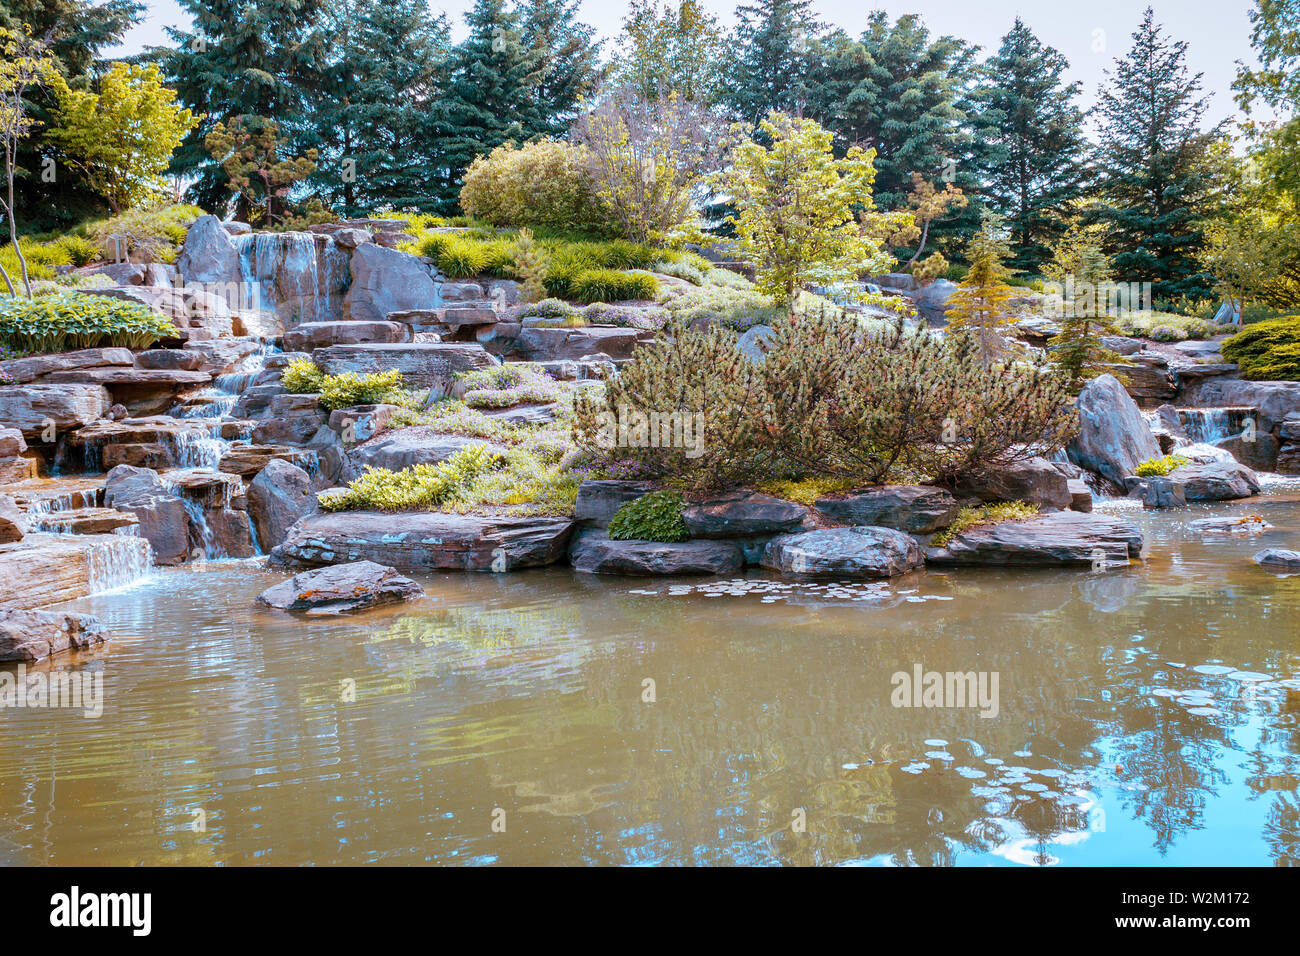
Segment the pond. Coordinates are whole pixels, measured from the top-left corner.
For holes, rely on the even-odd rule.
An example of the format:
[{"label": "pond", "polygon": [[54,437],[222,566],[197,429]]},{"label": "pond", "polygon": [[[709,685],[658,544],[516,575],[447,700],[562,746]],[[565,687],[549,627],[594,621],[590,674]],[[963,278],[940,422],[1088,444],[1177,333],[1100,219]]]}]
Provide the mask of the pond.
[{"label": "pond", "polygon": [[[1292,481],[1248,502],[1153,513],[1105,503],[1133,517],[1148,535],[1149,559],[1139,568],[1093,572],[969,570],[915,573],[881,586],[789,584],[756,569],[733,581],[594,578],[559,569],[507,574],[420,575],[426,599],[348,619],[295,617],[254,606],[259,591],[284,577],[252,562],[210,562],[158,573],[139,584],[64,606],[99,614],[114,637],[100,652],[40,664],[42,670],[102,671],[103,716],[64,708],[0,711],[0,862],[34,864],[435,864],[1300,865],[1300,577],[1275,577],[1249,560],[1263,546],[1294,547],[1300,536],[1300,488]],[[995,706],[899,707],[899,686],[919,672],[979,674]],[[1275,527],[1251,538],[1193,532],[1186,523],[1201,516],[1254,513]]]}]

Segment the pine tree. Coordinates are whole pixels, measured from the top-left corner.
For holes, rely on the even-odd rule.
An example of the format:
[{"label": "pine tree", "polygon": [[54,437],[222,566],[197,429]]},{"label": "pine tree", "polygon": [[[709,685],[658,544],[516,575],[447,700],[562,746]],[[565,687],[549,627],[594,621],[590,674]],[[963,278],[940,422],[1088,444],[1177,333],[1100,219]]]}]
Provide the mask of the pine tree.
[{"label": "pine tree", "polygon": [[1075,103],[1081,85],[1062,80],[1069,63],[1057,50],[1043,45],[1019,17],[1003,39],[999,50],[982,65],[980,84],[971,96],[975,110],[972,121],[977,147],[975,155],[988,204],[1007,218],[1011,231],[1012,267],[1034,273],[1050,254],[1049,246],[1060,236],[1066,226],[1055,212],[1080,195],[1087,178],[1084,115]]},{"label": "pine tree", "polygon": [[811,0],[756,0],[736,8],[737,24],[728,41],[732,54],[726,66],[724,101],[746,122],[757,126],[772,110],[802,116],[807,104],[810,77],[814,76],[819,59],[818,40],[825,29],[811,11]]},{"label": "pine tree", "polygon": [[543,68],[536,51],[521,41],[521,18],[501,0],[477,0],[465,19],[470,31],[465,40],[454,48],[449,63],[449,85],[443,100],[437,105],[436,124],[441,168],[439,177],[430,184],[437,208],[449,212],[455,209],[463,172],[476,155],[485,154],[507,141],[522,141],[544,130],[545,124],[533,93]]},{"label": "pine tree", "polygon": [[206,208],[222,209],[227,195],[225,175],[203,145],[208,134],[220,123],[228,124],[237,116],[274,121],[293,153],[299,152],[300,138],[310,126],[304,115],[307,90],[320,83],[313,79],[326,61],[323,49],[322,0],[260,0],[256,4],[233,0],[178,0],[194,19],[191,32],[168,28],[176,49],[160,52],[172,86],[178,90],[182,103],[205,118],[174,154],[172,171],[192,175],[197,179],[188,194]]},{"label": "pine tree", "polygon": [[967,245],[966,254],[971,266],[965,278],[952,293],[947,304],[947,322],[953,330],[973,336],[982,362],[991,362],[1003,352],[1005,347],[999,330],[1014,320],[1008,306],[1016,291],[1006,283],[1010,273],[1005,263],[1010,254],[1005,233],[1005,223],[998,214],[985,211],[981,228]]},{"label": "pine tree", "polygon": [[1084,227],[1076,225],[1052,246],[1052,259],[1044,265],[1044,275],[1062,285],[1060,332],[1048,341],[1051,361],[1063,374],[1072,391],[1077,392],[1084,382],[1106,370],[1105,365],[1124,364],[1128,361],[1102,344],[1101,336],[1116,333],[1109,310],[1108,290],[1114,286],[1110,260],[1104,253],[1100,230],[1096,227]]},{"label": "pine tree", "polygon": [[593,92],[600,78],[600,43],[594,40],[595,29],[577,19],[578,0],[523,0],[519,8],[521,41],[537,59],[537,75],[533,92],[533,110],[537,118],[537,128],[531,132],[552,136],[562,135],[578,112],[579,104]]},{"label": "pine tree", "polygon": [[1117,59],[1108,87],[1103,90],[1098,109],[1103,121],[1097,163],[1103,174],[1101,191],[1105,204],[1100,217],[1111,225],[1114,267],[1120,281],[1153,282],[1157,298],[1200,297],[1209,293],[1210,278],[1199,266],[1198,256],[1204,240],[1203,221],[1215,203],[1212,149],[1222,124],[1204,132],[1200,125],[1208,106],[1208,96],[1201,95],[1201,74],[1190,75],[1185,63],[1187,43],[1167,38],[1148,7],[1141,25],[1133,34],[1134,45],[1123,59]]}]

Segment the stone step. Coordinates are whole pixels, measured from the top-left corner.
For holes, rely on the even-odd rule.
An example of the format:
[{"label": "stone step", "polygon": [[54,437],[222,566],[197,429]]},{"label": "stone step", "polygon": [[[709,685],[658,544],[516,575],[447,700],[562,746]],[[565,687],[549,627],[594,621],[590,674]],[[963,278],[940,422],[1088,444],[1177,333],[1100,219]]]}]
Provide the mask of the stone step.
[{"label": "stone step", "polygon": [[380,343],[397,343],[410,341],[413,334],[411,327],[397,322],[385,321],[340,321],[304,323],[286,332],[282,338],[285,351],[307,351],[339,344]]},{"label": "stone step", "polygon": [[316,454],[312,451],[283,445],[235,445],[222,457],[218,467],[220,471],[241,477],[249,481],[273,460],[282,460],[311,473],[317,466]]},{"label": "stone step", "polygon": [[119,533],[119,529],[136,529],[140,521],[134,514],[110,508],[93,507],[69,509],[31,517],[29,533],[93,535]]}]

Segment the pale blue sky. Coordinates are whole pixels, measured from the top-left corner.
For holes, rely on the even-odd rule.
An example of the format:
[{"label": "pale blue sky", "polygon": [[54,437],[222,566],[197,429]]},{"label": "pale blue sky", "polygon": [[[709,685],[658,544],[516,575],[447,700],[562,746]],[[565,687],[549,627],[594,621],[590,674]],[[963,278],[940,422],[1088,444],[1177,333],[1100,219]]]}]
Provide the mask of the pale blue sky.
[{"label": "pale blue sky", "polygon": [[[1126,48],[1148,2],[1155,7],[1157,17],[1175,37],[1188,42],[1190,68],[1204,74],[1205,88],[1214,93],[1211,112],[1214,120],[1236,115],[1230,89],[1237,59],[1253,62],[1249,41],[1248,0],[1098,0],[1069,4],[1039,0],[867,0],[815,0],[813,7],[822,19],[858,35],[870,10],[886,9],[892,17],[911,12],[920,14],[934,33],[949,33],[992,50],[1019,14],[1043,41],[1062,51],[1071,62],[1071,78],[1084,82],[1084,105],[1091,105],[1104,71]],[[134,53],[149,45],[165,44],[164,26],[184,23],[184,15],[174,0],[147,0],[148,20],[130,33],[123,52]],[[615,37],[619,31],[628,4],[616,0],[582,0],[582,19],[596,27],[602,37]],[[472,0],[430,0],[430,9],[447,12],[458,35],[463,35],[463,13],[472,6]],[[734,0],[703,0],[725,26],[733,23]]]}]

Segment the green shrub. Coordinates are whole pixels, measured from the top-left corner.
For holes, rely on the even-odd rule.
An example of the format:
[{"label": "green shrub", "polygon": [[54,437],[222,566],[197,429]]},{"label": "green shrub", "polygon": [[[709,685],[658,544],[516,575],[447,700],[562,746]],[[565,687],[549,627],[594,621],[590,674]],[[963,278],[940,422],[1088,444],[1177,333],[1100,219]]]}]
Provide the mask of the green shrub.
[{"label": "green shrub", "polygon": [[105,346],[122,346],[132,348],[147,348],[159,340],[174,337],[178,331],[172,322],[139,303],[106,296],[65,293],[29,299],[23,296],[0,295],[0,344],[34,353],[46,353]]},{"label": "green shrub", "polygon": [[289,392],[301,394],[320,393],[320,404],[327,412],[358,405],[401,401],[402,375],[398,370],[361,375],[350,372],[332,376],[324,373],[308,359],[294,359],[282,374],[281,383]]},{"label": "green shrub", "polygon": [[99,256],[99,251],[94,243],[83,237],[75,235],[68,235],[56,241],[63,247],[73,265],[79,267],[92,263]]},{"label": "green shrub", "polygon": [[456,384],[465,404],[473,408],[506,408],[521,404],[548,403],[556,401],[559,395],[556,383],[548,376],[534,368],[518,363],[509,363],[491,368],[475,370],[459,374],[456,378]]},{"label": "green shrub", "polygon": [[1242,377],[1251,380],[1278,381],[1300,381],[1300,316],[1290,316],[1256,323],[1248,327],[1225,341],[1222,348],[1223,357],[1238,364]]},{"label": "green shrub", "polygon": [[189,205],[171,205],[162,207],[132,209],[117,216],[87,224],[78,231],[98,249],[104,258],[112,258],[114,251],[108,237],[118,235],[126,237],[128,253],[132,261],[173,263],[185,239],[190,225],[205,212],[200,207]]},{"label": "green shrub", "polygon": [[659,261],[650,267],[654,272],[679,278],[698,286],[704,285],[704,273],[697,266],[685,261],[674,262],[666,261]]},{"label": "green shrub", "polygon": [[658,292],[658,283],[652,274],[641,272],[622,272],[611,269],[598,269],[580,273],[574,279],[572,285],[572,299],[584,302],[612,302],[624,300],[643,300],[654,299]]},{"label": "green shrub", "polygon": [[713,270],[716,274],[731,275],[745,286],[709,284],[697,289],[668,288],[660,300],[675,321],[687,324],[704,321],[743,331],[756,324],[771,325],[785,313],[770,298],[757,292],[741,277],[723,270]]},{"label": "green shrub", "polygon": [[677,542],[689,540],[690,534],[682,516],[685,504],[680,494],[658,490],[622,505],[610,521],[608,532],[609,538],[615,540],[641,540],[661,542]]},{"label": "green shrub", "polygon": [[1013,501],[963,507],[950,525],[934,536],[931,543],[938,548],[944,546],[956,536],[971,527],[1024,519],[1032,517],[1038,513],[1040,506],[1021,501]]},{"label": "green shrub", "polygon": [[829,495],[850,491],[862,484],[860,480],[853,478],[810,477],[798,480],[778,480],[761,483],[758,489],[768,494],[807,506],[812,506],[816,501]]},{"label": "green shrub", "polygon": [[1140,477],[1165,476],[1177,468],[1188,463],[1188,458],[1176,454],[1149,459],[1140,463],[1136,468],[1135,474]]},{"label": "green shrub", "polygon": [[299,358],[291,361],[282,374],[281,383],[289,392],[300,394],[320,393],[326,375],[312,362],[306,358]]},{"label": "green shrub", "polygon": [[604,235],[612,235],[609,217],[593,193],[583,172],[584,156],[582,148],[557,140],[540,140],[519,146],[507,143],[474,160],[466,170],[460,195],[460,206],[471,214],[497,226],[572,229]]},{"label": "green shrub", "polygon": [[576,308],[563,300],[555,298],[547,298],[538,302],[526,305],[520,312],[520,318],[537,318],[560,319],[572,318],[580,313]]},{"label": "green shrub", "polygon": [[469,483],[496,464],[499,456],[489,451],[486,445],[470,445],[459,450],[443,463],[415,465],[395,472],[387,469],[368,468],[343,491],[332,491],[317,495],[321,506],[326,511],[366,509],[393,511],[418,509],[436,509],[453,500]]}]

